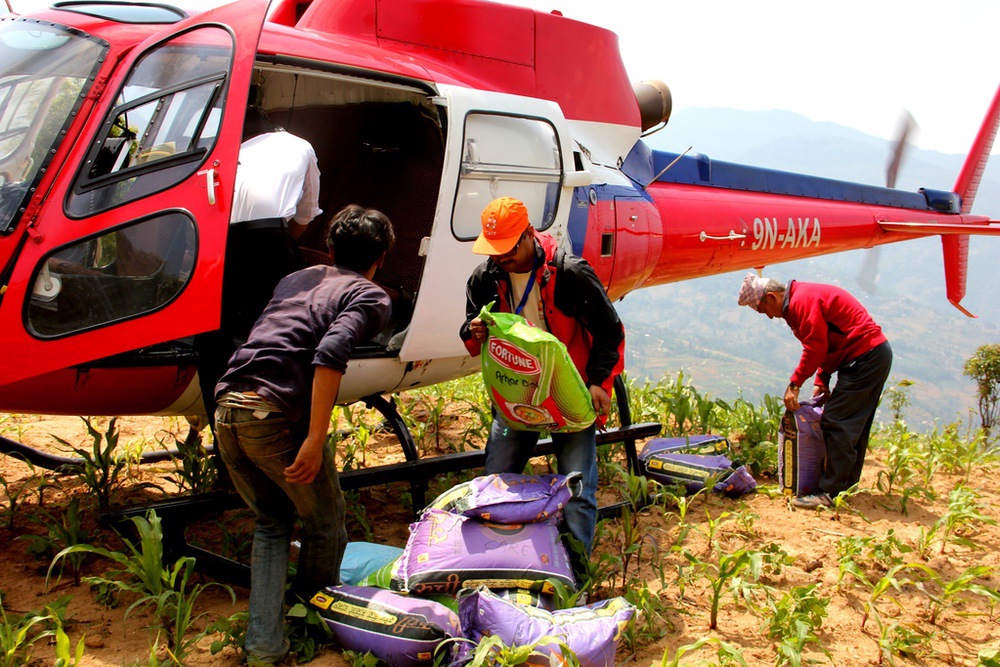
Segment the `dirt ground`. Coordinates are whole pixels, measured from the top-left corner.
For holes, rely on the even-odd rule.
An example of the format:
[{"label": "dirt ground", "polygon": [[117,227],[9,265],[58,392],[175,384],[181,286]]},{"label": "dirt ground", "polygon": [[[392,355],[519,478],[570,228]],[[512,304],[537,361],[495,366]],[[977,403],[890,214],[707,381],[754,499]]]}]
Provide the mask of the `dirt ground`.
[{"label": "dirt ground", "polygon": [[[748,665],[775,665],[776,643],[765,636],[762,617],[727,592],[722,598],[717,629],[709,630],[710,580],[692,576],[682,550],[703,561],[714,553],[732,553],[742,547],[762,549],[775,544],[791,557],[782,571],[765,573],[765,581],[779,591],[816,584],[819,596],[830,599],[818,637],[829,656],[812,647],[802,660],[839,665],[976,665],[979,650],[1000,647],[999,615],[986,596],[963,593],[948,599],[932,625],[928,593],[940,595],[940,589],[927,583],[923,592],[913,585],[888,590],[876,603],[879,618],[870,615],[862,626],[870,590],[847,579],[839,584],[838,543],[847,536],[885,536],[891,529],[903,544],[914,545],[948,509],[948,493],[960,480],[954,475],[938,474],[933,481],[936,500],[910,498],[903,514],[899,495],[886,496],[873,488],[880,470],[885,470],[885,452],[870,453],[860,492],[840,512],[792,510],[781,495],[758,492],[738,500],[700,496],[692,500],[683,523],[674,508],[648,507],[637,520],[642,547],[634,561],[640,577],[661,600],[664,618],[651,624],[664,635],[633,653],[620,645],[617,664],[649,665],[706,636],[739,647]],[[140,612],[124,617],[124,607],[109,609],[97,604],[85,585],[77,587],[67,577],[46,589],[47,562],[28,554],[28,541],[15,538],[28,533],[41,533],[37,491],[26,492],[11,528],[0,526],[0,589],[7,615],[38,609],[60,596],[71,595],[69,633],[74,646],[85,635],[83,666],[147,665],[153,636],[148,615]],[[950,582],[972,565],[993,568],[977,582],[995,591],[1000,585],[1000,527],[980,522],[962,528],[965,544],[934,545],[924,561],[909,553],[905,559],[922,563]],[[355,515],[369,522],[374,541],[403,547],[411,512],[404,506],[405,485],[365,489],[353,502],[364,504]],[[78,417],[7,416],[2,424],[4,436],[65,455],[67,451],[52,438],[53,433],[73,444],[90,447],[86,431]],[[183,437],[187,425],[180,419],[128,418],[119,421],[122,443],[172,442],[170,433]],[[247,608],[247,590],[235,587],[236,604],[220,591],[211,589],[199,600],[200,626]],[[879,626],[895,625],[916,636],[928,634],[909,654],[891,653],[884,657],[879,647]],[[992,521],[997,519],[996,467],[974,470],[969,483],[980,495],[981,509]],[[25,463],[0,455],[0,474],[13,489],[24,483],[32,490],[38,479]],[[393,437],[375,437],[364,452],[369,466],[402,458]],[[239,665],[238,655],[230,648],[213,657],[204,639],[185,663],[191,665]],[[593,557],[623,552],[621,523],[606,522]],[[72,476],[42,493],[46,505],[65,506],[67,499],[85,492]],[[89,510],[86,525],[94,541],[118,550],[123,547],[114,535],[97,527],[92,500],[82,501]],[[134,479],[161,483],[174,467],[169,463],[129,470]],[[326,649],[311,664],[319,666],[348,664],[337,649]],[[38,643],[33,664],[52,664],[52,647]],[[865,574],[874,582],[886,573],[884,567],[868,562]],[[130,491],[115,501],[160,497],[158,493]],[[86,573],[102,573],[110,567],[97,558],[88,561]],[[714,647],[690,655],[717,664]],[[356,517],[351,526],[352,539],[363,538]],[[679,547],[672,549],[684,529],[690,530]],[[602,501],[614,500],[614,492],[607,491]],[[209,534],[218,524],[206,523]]]}]

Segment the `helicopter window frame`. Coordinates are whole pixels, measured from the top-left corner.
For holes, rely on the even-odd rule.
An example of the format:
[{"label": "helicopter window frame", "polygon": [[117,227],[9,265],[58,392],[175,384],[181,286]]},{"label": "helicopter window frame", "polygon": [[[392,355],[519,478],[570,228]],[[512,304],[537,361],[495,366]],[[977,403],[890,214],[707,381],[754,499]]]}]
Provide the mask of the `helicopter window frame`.
[{"label": "helicopter window frame", "polygon": [[[472,109],[464,115],[462,140],[462,158],[460,164],[451,224],[452,234],[460,241],[472,241],[481,233],[480,213],[490,201],[501,196],[517,196],[527,205],[532,226],[537,230],[544,231],[554,224],[560,201],[564,179],[563,152],[558,129],[552,120],[543,116],[500,112],[487,109]],[[502,118],[535,123],[537,127],[544,125],[551,131],[551,145],[554,167],[482,160],[469,154],[478,147],[471,145],[470,120],[477,118]],[[545,184],[544,192],[527,197],[528,191],[510,192],[510,184],[532,185]],[[474,182],[486,182],[490,184],[487,199],[477,192],[467,192],[464,186]]]},{"label": "helicopter window frame", "polygon": [[[103,328],[148,315],[166,308],[176,301],[191,283],[194,274],[200,241],[199,229],[194,217],[184,209],[175,208],[156,212],[63,244],[49,252],[39,261],[33,274],[31,298],[25,300],[22,316],[26,331],[38,340],[51,341]],[[133,266],[127,266],[120,244],[120,233],[155,224],[174,225],[177,230],[172,234],[161,234],[157,237],[137,239],[154,247],[155,252],[137,243],[130,260]],[[64,302],[71,317],[75,312],[77,319],[60,320],[52,317]],[[41,325],[47,313],[50,319],[47,331]],[[168,288],[170,279],[175,283],[170,290],[162,290],[165,284]]]},{"label": "helicopter window frame", "polygon": [[[168,36],[152,45],[134,61],[116,96],[117,103],[108,112],[67,194],[63,212],[69,219],[83,219],[174,187],[196,172],[211,153],[217,143],[225,113],[226,96],[235,64],[236,38],[228,26],[216,23],[196,25]],[[224,68],[144,93],[133,99],[127,91],[137,85],[132,79],[147,60],[168,48],[202,58],[223,55],[222,51],[203,53],[205,48],[227,50]],[[164,119],[159,114],[176,114],[178,110],[169,108],[176,102],[181,108],[192,103],[178,96],[202,88],[209,88],[207,94],[199,95],[203,103],[186,115],[177,128],[193,128],[194,132],[179,151],[169,143],[145,147],[147,160],[124,165],[128,153],[149,136],[158,136]],[[156,103],[143,133],[130,138],[127,115],[130,111]],[[208,45],[183,41],[194,33],[206,30],[228,37],[228,45],[220,38],[210,36]],[[114,158],[109,171],[93,174],[102,150],[110,151]],[[124,145],[115,146],[114,140],[125,137]],[[117,126],[119,135],[112,134]],[[121,128],[123,118],[126,129]]]}]

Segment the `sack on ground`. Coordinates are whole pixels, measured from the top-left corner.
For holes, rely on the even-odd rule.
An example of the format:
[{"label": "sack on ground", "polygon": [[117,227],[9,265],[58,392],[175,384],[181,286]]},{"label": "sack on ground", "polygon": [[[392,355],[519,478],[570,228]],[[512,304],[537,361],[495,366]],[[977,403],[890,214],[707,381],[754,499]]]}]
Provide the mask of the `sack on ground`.
[{"label": "sack on ground", "polygon": [[802,496],[818,492],[818,486],[826,455],[825,443],[820,424],[823,408],[810,401],[801,401],[799,409],[794,412],[786,410],[782,418],[778,439],[778,476],[782,491],[787,495]]},{"label": "sack on ground", "polygon": [[[545,637],[555,637],[575,654],[582,667],[614,667],[618,642],[624,628],[632,619],[636,609],[622,597],[604,600],[587,606],[549,612],[541,609],[520,606],[497,596],[486,590],[481,589],[459,598],[459,616],[465,636],[477,643],[485,636],[497,636],[508,646],[531,646]],[[538,645],[535,650],[547,656],[556,656],[552,663],[548,658],[527,664],[547,665],[569,663],[559,659],[564,653],[557,642]]]},{"label": "sack on ground", "polygon": [[549,577],[575,588],[575,582],[567,551],[554,521],[522,524],[493,524],[430,508],[410,528],[411,533],[392,581],[392,589],[417,595],[456,594],[462,589],[483,586],[494,588],[521,588],[550,594],[554,592]]},{"label": "sack on ground", "polygon": [[731,455],[731,448],[728,439],[719,435],[704,434],[681,437],[653,438],[647,441],[640,454],[640,459],[648,458],[657,454],[670,452],[690,454],[709,455]]},{"label": "sack on ground", "polygon": [[420,667],[433,664],[435,651],[442,642],[462,635],[459,619],[455,612],[434,601],[406,596],[376,588],[349,586],[327,587],[312,597],[311,603],[316,607],[333,634],[335,641],[343,648],[361,653],[370,652],[391,667]]},{"label": "sack on ground", "polygon": [[519,430],[559,432],[564,431],[580,431],[590,426],[596,418],[590,393],[563,344],[551,334],[526,323],[523,317],[509,313],[491,313],[486,307],[479,315],[487,325],[489,336],[481,353],[482,375],[484,384],[494,406],[510,427]]},{"label": "sack on ground", "polygon": [[438,496],[428,507],[500,524],[530,523],[554,519],[574,494],[579,494],[582,482],[580,473],[572,473],[568,476],[554,474],[542,475],[527,475],[512,473],[500,473],[481,476],[455,486]]},{"label": "sack on ground", "polygon": [[662,450],[650,452],[645,447],[639,456],[644,476],[664,484],[683,485],[689,495],[704,489],[709,480],[716,478],[712,490],[735,498],[756,489],[756,482],[744,465],[734,471],[731,459],[722,455],[689,454]]}]

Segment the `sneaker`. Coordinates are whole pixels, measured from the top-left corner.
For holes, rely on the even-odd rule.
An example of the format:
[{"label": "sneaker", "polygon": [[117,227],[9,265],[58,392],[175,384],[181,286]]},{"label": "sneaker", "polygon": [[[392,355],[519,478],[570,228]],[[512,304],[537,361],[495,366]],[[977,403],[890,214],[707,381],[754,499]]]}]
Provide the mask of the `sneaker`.
[{"label": "sneaker", "polygon": [[833,503],[831,497],[826,493],[817,493],[815,494],[806,495],[796,497],[791,500],[791,504],[795,507],[805,509],[817,509],[820,507],[832,507]]}]

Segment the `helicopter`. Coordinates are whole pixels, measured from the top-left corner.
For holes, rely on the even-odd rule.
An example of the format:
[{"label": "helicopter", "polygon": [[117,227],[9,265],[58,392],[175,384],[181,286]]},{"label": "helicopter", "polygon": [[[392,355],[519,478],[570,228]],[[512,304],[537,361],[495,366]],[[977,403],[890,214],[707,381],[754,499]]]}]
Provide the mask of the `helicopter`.
[{"label": "helicopter", "polygon": [[[377,336],[354,351],[337,402],[368,400],[390,417],[394,406],[381,397],[467,375],[479,369],[457,335],[464,317],[465,281],[480,259],[470,251],[484,206],[497,196],[513,196],[525,202],[533,225],[591,263],[613,301],[644,287],[939,234],[942,240],[948,300],[962,311],[970,234],[1000,234],[1000,222],[969,213],[1000,121],[999,87],[953,189],[907,192],[652,150],[642,138],[670,121],[671,92],[661,81],[630,83],[613,32],[560,15],[478,0],[276,0],[241,0],[200,12],[163,3],[60,0],[44,11],[0,18],[0,341],[0,411],[76,415],[196,415],[205,413],[193,336],[219,328],[233,187],[249,91],[272,120],[313,144],[321,170],[320,207],[329,214],[352,202],[379,209],[393,221],[398,241],[374,279],[393,297],[393,321]],[[324,214],[297,239],[302,253],[310,263],[329,262],[324,243]],[[567,58],[567,45],[586,44]]]}]

